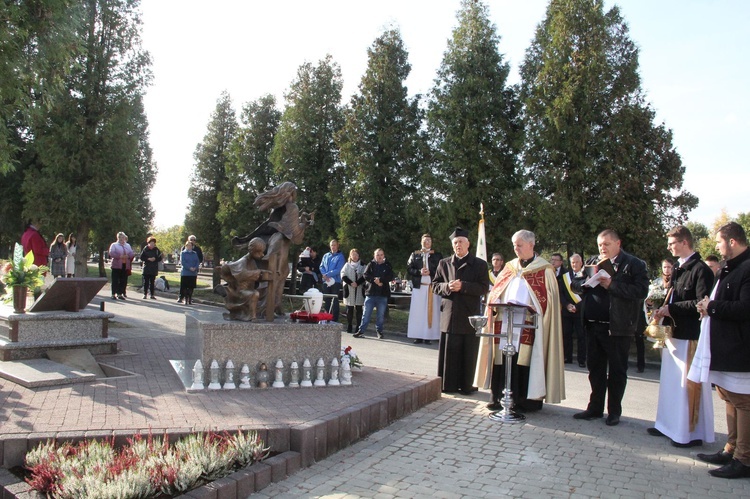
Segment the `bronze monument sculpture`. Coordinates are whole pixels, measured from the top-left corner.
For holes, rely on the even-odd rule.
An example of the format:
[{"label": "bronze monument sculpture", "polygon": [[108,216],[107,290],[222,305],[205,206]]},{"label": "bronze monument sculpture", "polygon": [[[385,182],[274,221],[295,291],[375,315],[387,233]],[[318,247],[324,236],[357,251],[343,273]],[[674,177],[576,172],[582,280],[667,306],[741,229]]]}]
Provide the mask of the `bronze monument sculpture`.
[{"label": "bronze monument sculpture", "polygon": [[[291,244],[301,244],[307,227],[313,224],[314,215],[300,211],[296,203],[297,187],[293,182],[285,182],[272,189],[257,196],[253,205],[263,211],[270,210],[269,217],[250,234],[244,237],[236,237],[232,239],[232,244],[238,247],[248,243],[248,254],[239,260],[222,265],[221,276],[228,283],[217,287],[215,291],[225,297],[225,305],[230,314],[225,314],[225,319],[248,321],[260,316],[265,316],[267,321],[272,321],[275,315],[282,316],[281,303],[286,278],[289,272],[289,252]],[[262,287],[259,283],[267,283],[266,287]]]}]

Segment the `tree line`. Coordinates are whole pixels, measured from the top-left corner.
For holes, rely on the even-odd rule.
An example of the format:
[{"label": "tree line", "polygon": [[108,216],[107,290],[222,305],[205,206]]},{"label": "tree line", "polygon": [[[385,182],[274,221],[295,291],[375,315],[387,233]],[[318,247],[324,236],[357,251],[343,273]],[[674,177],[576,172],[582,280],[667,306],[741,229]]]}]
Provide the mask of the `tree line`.
[{"label": "tree line", "polygon": [[655,123],[655,113],[641,89],[638,68],[638,50],[617,7],[605,10],[600,0],[551,0],[520,67],[521,83],[508,84],[509,65],[499,50],[500,37],[483,1],[463,0],[429,95],[409,95],[405,82],[411,69],[399,29],[387,27],[368,49],[368,63],[355,94],[343,105],[341,69],[330,55],[315,63],[302,63],[285,96],[283,111],[270,93],[243,106],[238,122],[229,93],[221,94],[204,138],[196,149],[186,230],[197,234],[214,255],[233,256],[229,237],[248,233],[268,215],[252,209],[255,195],[286,179],[298,184],[300,209],[315,212],[315,225],[306,232],[307,245],[323,250],[331,238],[337,237],[344,248],[358,247],[366,259],[376,247],[383,247],[396,269],[402,268],[424,232],[430,232],[438,249],[450,254],[448,235],[457,224],[476,233],[480,203],[484,203],[488,251],[512,252],[510,236],[523,227],[537,232],[539,249],[586,254],[596,252],[595,235],[606,227],[618,230],[627,248],[654,265],[665,254],[664,235],[673,224],[684,222],[699,200],[683,188],[684,165],[672,142],[672,132],[663,124]]},{"label": "tree line", "polygon": [[131,243],[140,244],[154,217],[148,195],[157,173],[149,143],[148,124],[143,104],[143,93],[151,79],[149,54],[141,47],[140,0],[37,0],[0,3],[0,116],[4,125],[0,131],[0,256],[4,257],[14,242],[19,240],[26,221],[33,221],[49,239],[57,232],[75,233],[79,247],[77,272],[80,277],[86,274],[85,262],[89,252],[106,249],[120,230],[127,230]]},{"label": "tree line", "polygon": [[[315,212],[315,224],[307,230],[306,244],[322,250],[336,236],[345,248],[358,247],[366,258],[375,247],[383,247],[396,269],[402,268],[424,232],[431,232],[438,250],[451,253],[447,236],[457,224],[476,233],[480,203],[484,203],[488,250],[511,254],[510,235],[522,227],[537,232],[539,249],[594,253],[596,233],[608,226],[620,231],[627,248],[653,264],[663,256],[663,235],[669,227],[684,220],[699,200],[683,189],[684,168],[666,124],[658,124],[640,86],[637,49],[617,6],[605,10],[601,0],[551,0],[520,67],[521,83],[508,84],[509,64],[499,50],[500,37],[483,1],[462,0],[431,90],[425,95],[410,95],[405,83],[412,67],[398,28],[386,28],[367,50],[368,63],[355,94],[344,103],[341,69],[329,54],[316,63],[302,63],[284,96],[282,109],[270,93],[243,105],[238,115],[227,92],[219,97],[202,142],[196,147],[183,235],[194,232],[214,260],[238,254],[228,244],[233,235],[246,235],[268,215],[252,208],[256,195],[287,179],[298,184],[300,209]],[[38,0],[34,2],[4,2],[0,7],[0,115],[5,126],[0,130],[0,257],[20,236],[25,221],[36,220],[44,233],[75,232],[83,249],[105,249],[117,231],[128,227],[131,242],[142,242],[154,216],[148,197],[157,172],[149,142],[142,96],[151,79],[149,54],[141,47],[140,0]]]}]

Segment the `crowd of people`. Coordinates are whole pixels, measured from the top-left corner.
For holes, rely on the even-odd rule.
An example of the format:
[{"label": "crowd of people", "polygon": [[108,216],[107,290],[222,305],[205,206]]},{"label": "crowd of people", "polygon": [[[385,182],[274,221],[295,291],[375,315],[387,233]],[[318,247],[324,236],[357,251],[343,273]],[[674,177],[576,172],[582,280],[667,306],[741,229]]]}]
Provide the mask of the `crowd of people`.
[{"label": "crowd of people", "polygon": [[[524,229],[511,236],[516,258],[506,263],[501,253],[493,253],[490,266],[471,252],[468,232],[458,227],[450,236],[454,254],[446,258],[432,249],[432,237],[424,233],[419,249],[411,254],[406,266],[412,289],[407,336],[419,345],[439,341],[437,374],[442,378],[442,392],[470,395],[483,385],[491,387],[490,411],[503,409],[505,342],[513,342],[510,380],[514,412],[540,411],[544,402],[558,403],[565,398],[564,366],[575,361],[589,372],[590,395],[587,407],[572,417],[587,421],[603,419],[608,427],[618,426],[623,413],[622,403],[628,380],[628,361],[632,343],[636,345],[637,371],[645,370],[644,334],[649,322],[669,329],[661,353],[659,400],[655,424],[647,430],[650,435],[668,438],[675,447],[695,447],[714,442],[712,384],[725,404],[729,438],[721,451],[697,454],[698,459],[720,466],[710,471],[713,476],[727,478],[750,477],[750,254],[746,235],[739,224],[732,222],[721,227],[716,235],[716,250],[723,257],[704,261],[693,247],[692,233],[684,226],[676,226],[666,234],[666,247],[673,257],[663,260],[659,277],[650,282],[645,262],[624,249],[619,235],[611,228],[597,235],[598,254],[584,261],[580,254],[571,254],[565,269],[563,255],[554,252],[548,261],[535,251],[536,236]],[[352,249],[346,262],[335,239],[319,267],[326,294],[336,294],[343,282],[348,332],[363,338],[373,311],[377,308],[376,337],[383,338],[383,308],[387,307],[388,279],[394,275],[382,249],[377,249],[371,262],[363,264],[358,250]],[[468,318],[483,313],[488,319],[484,332],[498,337],[477,336]],[[308,247],[300,258],[300,273],[316,272],[315,261],[302,260],[313,254]],[[512,305],[510,325],[501,309],[501,305]]]},{"label": "crowd of people", "polygon": [[75,235],[70,233],[66,241],[63,233],[58,233],[51,245],[48,246],[45,239],[40,232],[38,222],[33,223],[29,222],[26,227],[21,239],[21,243],[25,254],[32,250],[34,257],[34,263],[39,266],[44,265],[49,267],[51,275],[56,278],[61,278],[65,277],[70,278],[75,277],[77,245]]},{"label": "crowd of people", "polygon": [[[726,445],[716,453],[699,453],[696,458],[720,466],[710,471],[713,476],[727,478],[750,477],[750,254],[747,237],[740,224],[731,222],[721,226],[715,236],[717,257],[703,259],[695,250],[691,230],[679,224],[666,234],[666,247],[673,257],[662,260],[660,276],[650,282],[645,262],[624,250],[619,234],[608,228],[597,235],[598,254],[584,261],[580,254],[570,254],[568,270],[561,253],[553,253],[548,261],[535,251],[536,234],[521,229],[510,238],[516,258],[506,262],[502,254],[493,252],[490,265],[472,253],[468,231],[457,227],[449,237],[454,254],[446,258],[433,249],[431,234],[422,234],[419,248],[411,253],[406,264],[412,290],[407,335],[417,345],[439,341],[437,374],[442,378],[442,392],[470,395],[483,385],[491,388],[490,410],[504,410],[503,389],[507,384],[505,358],[511,357],[510,381],[514,411],[538,411],[545,403],[558,403],[565,398],[564,364],[573,363],[574,344],[577,364],[588,371],[590,394],[587,407],[572,417],[588,421],[604,418],[608,427],[620,424],[631,344],[636,343],[638,372],[645,368],[643,338],[648,322],[667,332],[662,339],[659,395],[655,426],[646,429],[651,436],[668,438],[675,447],[695,447],[715,442],[712,385],[725,403],[728,434]],[[353,247],[345,258],[335,238],[319,261],[315,249],[307,246],[299,256],[300,292],[318,286],[326,296],[326,308],[339,323],[338,295],[341,291],[346,312],[346,332],[362,339],[376,311],[375,336],[382,340],[394,272],[383,248],[377,248],[369,262]],[[48,265],[54,278],[75,276],[76,237],[59,233],[48,247],[37,226],[29,223],[22,237],[24,252],[33,251],[36,265]],[[127,300],[127,284],[135,254],[124,232],[110,246],[112,299]],[[181,275],[178,303],[191,304],[203,253],[191,234],[180,253]],[[163,256],[151,235],[141,249],[143,298],[155,299],[156,279]],[[484,314],[488,321],[480,338],[468,318]]]}]

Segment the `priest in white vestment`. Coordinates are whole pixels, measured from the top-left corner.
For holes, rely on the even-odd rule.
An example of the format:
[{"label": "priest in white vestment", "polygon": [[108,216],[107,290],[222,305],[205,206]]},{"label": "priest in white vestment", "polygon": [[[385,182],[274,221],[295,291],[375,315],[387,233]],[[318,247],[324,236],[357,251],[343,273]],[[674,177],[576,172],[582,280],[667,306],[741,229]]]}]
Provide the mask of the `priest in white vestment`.
[{"label": "priest in white vestment", "polygon": [[[516,312],[513,323],[523,323],[528,321],[531,311],[538,315],[539,330],[534,331],[528,328],[513,327],[513,340],[517,353],[513,359],[511,379],[515,408],[521,410],[541,410],[543,400],[552,403],[558,403],[565,398],[562,338],[559,292],[554,270],[551,264],[534,253],[535,236],[531,231],[522,230],[513,235],[512,241],[517,258],[507,263],[497,279],[488,297],[488,329],[496,334],[506,333],[508,324],[503,323],[504,313],[496,314],[492,303],[510,303],[526,306],[528,311]],[[485,384],[491,376],[493,401],[487,406],[492,410],[499,410],[505,381],[504,357],[502,350],[505,344],[505,335],[494,338],[482,337],[475,376],[475,385]],[[488,349],[492,350],[492,365],[488,358]]]}]

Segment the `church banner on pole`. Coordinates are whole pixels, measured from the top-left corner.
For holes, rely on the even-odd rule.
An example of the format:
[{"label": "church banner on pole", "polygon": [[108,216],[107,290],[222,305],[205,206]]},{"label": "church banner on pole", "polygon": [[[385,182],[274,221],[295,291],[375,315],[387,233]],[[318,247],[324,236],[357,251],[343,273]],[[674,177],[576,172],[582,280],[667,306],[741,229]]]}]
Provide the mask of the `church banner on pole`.
[{"label": "church banner on pole", "polygon": [[487,260],[486,240],[485,231],[485,224],[483,207],[483,203],[480,203],[480,219],[478,229],[478,236],[476,253],[476,257],[480,258],[486,262]]}]

